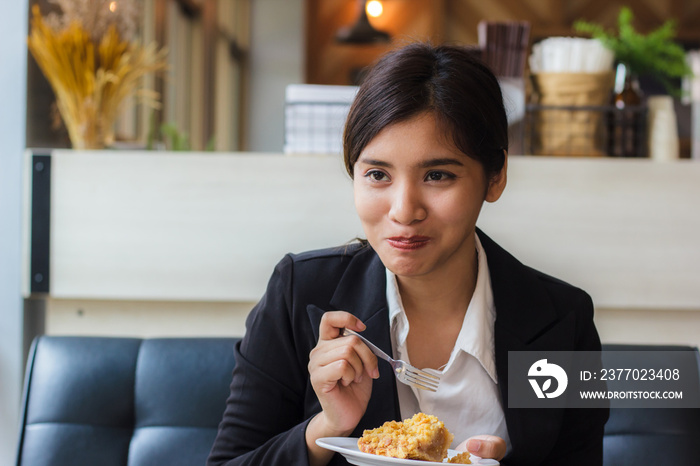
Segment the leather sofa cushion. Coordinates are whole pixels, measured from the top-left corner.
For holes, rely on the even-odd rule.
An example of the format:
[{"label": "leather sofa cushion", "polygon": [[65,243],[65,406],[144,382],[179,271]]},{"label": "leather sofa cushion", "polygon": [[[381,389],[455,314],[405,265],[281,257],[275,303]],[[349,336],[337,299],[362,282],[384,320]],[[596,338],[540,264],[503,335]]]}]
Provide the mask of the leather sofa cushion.
[{"label": "leather sofa cushion", "polygon": [[55,337],[43,336],[35,341],[28,361],[25,388],[25,401],[17,464],[24,466],[65,466],[69,465],[138,466],[165,464],[171,466],[204,464],[214,440],[225,405],[234,364],[233,348],[237,338],[201,338],[147,339],[92,337]]}]

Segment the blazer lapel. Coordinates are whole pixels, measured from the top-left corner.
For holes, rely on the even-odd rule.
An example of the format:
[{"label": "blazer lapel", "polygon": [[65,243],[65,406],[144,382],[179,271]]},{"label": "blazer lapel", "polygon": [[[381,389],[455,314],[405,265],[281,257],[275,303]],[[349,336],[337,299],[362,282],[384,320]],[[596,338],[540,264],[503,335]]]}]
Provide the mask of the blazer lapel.
[{"label": "blazer lapel", "polygon": [[508,408],[508,351],[529,351],[554,349],[551,345],[553,339],[570,337],[564,332],[560,338],[548,331],[557,327],[557,316],[552,302],[535,273],[508,253],[482,232],[478,230],[478,234],[487,256],[496,310],[495,335],[495,349],[496,365],[502,402],[512,449],[516,454],[509,455],[504,459],[517,463],[537,464],[543,457],[543,452],[550,451],[546,444],[554,441],[562,421],[563,411],[558,409],[543,409],[537,410]]},{"label": "blazer lapel", "polygon": [[[374,251],[369,246],[356,253],[348,265],[330,301],[331,309],[321,309],[314,305],[308,305],[307,309],[316,341],[318,341],[319,323],[324,312],[332,310],[345,310],[357,316],[367,327],[363,335],[388,354],[392,354],[390,330],[386,297],[386,279],[385,268]],[[395,379],[392,368],[385,362],[379,361],[379,378],[373,381],[372,395],[364,416],[351,436],[361,436],[364,429],[375,428],[387,421],[400,419],[400,413]]]}]

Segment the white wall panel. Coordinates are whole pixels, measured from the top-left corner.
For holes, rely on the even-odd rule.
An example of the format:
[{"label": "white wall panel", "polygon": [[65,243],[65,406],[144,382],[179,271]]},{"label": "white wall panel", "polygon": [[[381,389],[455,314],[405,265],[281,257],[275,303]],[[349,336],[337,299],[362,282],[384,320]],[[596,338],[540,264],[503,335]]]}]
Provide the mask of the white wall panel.
[{"label": "white wall panel", "polygon": [[[352,203],[351,184],[338,157],[229,154],[112,152],[94,153],[59,151],[53,157],[51,260],[51,295],[60,298],[221,301],[254,301],[259,298],[275,263],[286,253],[340,244],[362,234]],[[508,188],[499,202],[485,206],[479,226],[524,262],[588,290],[599,307],[618,309],[700,309],[700,211],[696,204],[700,198],[700,164],[690,162],[656,163],[648,161],[511,157]]]},{"label": "white wall panel", "polygon": [[341,244],[361,234],[360,222],[355,218],[350,181],[337,157],[290,157],[250,154],[107,152],[102,153],[57,151],[52,161],[51,274],[51,296],[61,298],[215,301],[256,301],[262,293],[274,266],[285,253]]},{"label": "white wall panel", "polygon": [[662,163],[648,160],[535,157],[512,157],[508,183],[505,193],[497,203],[485,206],[480,225],[505,247],[525,263],[583,288],[589,292],[599,307],[625,309],[700,309],[700,164],[689,161]]}]

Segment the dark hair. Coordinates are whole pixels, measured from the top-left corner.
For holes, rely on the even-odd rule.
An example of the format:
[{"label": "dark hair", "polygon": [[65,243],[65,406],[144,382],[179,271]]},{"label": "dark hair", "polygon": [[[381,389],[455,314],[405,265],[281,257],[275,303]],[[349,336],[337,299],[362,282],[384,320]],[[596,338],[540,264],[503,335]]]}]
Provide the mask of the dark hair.
[{"label": "dark hair", "polygon": [[345,164],[348,172],[352,178],[354,165],[367,144],[383,129],[392,124],[404,121],[426,111],[431,111],[460,151],[481,163],[488,178],[498,173],[503,167],[508,146],[508,126],[500,86],[496,78],[487,66],[476,57],[474,51],[464,47],[449,45],[434,46],[426,43],[414,43],[385,54],[371,69],[359,89],[348,115],[343,138]]}]

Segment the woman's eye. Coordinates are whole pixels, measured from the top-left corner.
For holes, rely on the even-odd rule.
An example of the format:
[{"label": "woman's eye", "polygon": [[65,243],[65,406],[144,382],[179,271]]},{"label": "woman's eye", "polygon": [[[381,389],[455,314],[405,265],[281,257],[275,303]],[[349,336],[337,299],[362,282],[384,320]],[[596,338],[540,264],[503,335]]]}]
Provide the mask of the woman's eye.
[{"label": "woman's eye", "polygon": [[380,171],[376,170],[372,170],[365,175],[374,181],[383,181],[387,179],[387,178],[386,174]]},{"label": "woman's eye", "polygon": [[454,178],[454,176],[448,173],[440,171],[430,171],[426,176],[426,180],[429,181],[443,181],[449,179]]}]

